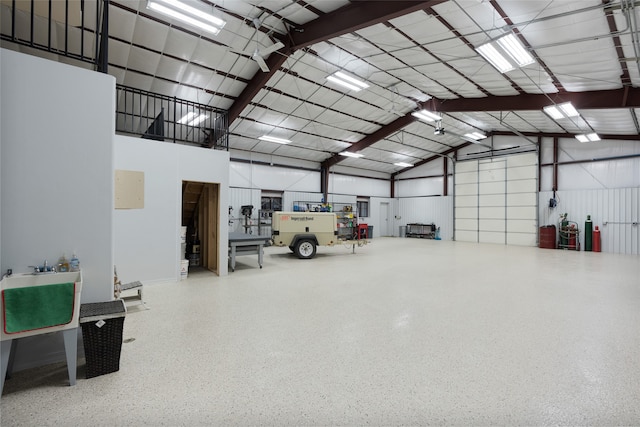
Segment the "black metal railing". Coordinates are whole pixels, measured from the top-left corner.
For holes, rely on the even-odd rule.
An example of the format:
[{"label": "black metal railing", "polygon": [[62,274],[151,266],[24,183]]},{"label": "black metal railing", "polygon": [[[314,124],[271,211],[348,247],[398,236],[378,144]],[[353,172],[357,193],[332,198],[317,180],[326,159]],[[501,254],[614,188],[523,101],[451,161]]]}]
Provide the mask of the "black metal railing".
[{"label": "black metal railing", "polygon": [[137,89],[120,85],[116,85],[116,133],[138,135],[144,138],[176,143],[186,144],[228,150],[228,115],[226,111],[216,109],[210,106],[160,94]]},{"label": "black metal railing", "polygon": [[96,71],[107,72],[108,56],[108,22],[109,0],[8,0],[0,2],[0,14],[3,18],[3,24],[0,28],[0,36],[2,40],[23,45],[94,64]]}]

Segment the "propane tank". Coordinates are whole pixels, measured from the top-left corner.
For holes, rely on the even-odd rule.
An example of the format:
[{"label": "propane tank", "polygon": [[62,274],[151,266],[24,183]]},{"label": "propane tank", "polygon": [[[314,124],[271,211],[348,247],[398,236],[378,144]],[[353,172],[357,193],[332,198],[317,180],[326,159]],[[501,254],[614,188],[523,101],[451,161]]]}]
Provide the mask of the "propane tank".
[{"label": "propane tank", "polygon": [[593,243],[592,248],[593,252],[601,252],[601,233],[598,226],[595,226],[595,228],[593,231]]},{"label": "propane tank", "polygon": [[591,215],[587,215],[587,219],[585,223],[585,251],[592,251],[592,236],[593,238],[592,222],[590,216]]}]

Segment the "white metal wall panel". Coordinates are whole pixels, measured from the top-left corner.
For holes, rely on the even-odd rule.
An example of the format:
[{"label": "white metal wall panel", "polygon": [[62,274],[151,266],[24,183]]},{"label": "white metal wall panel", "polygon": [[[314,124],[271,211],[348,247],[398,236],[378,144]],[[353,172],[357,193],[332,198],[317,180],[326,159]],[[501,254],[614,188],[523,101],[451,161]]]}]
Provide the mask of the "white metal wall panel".
[{"label": "white metal wall panel", "polygon": [[506,229],[508,233],[513,233],[530,234],[533,238],[535,243],[535,241],[537,230],[537,221],[534,219],[530,220],[522,219],[508,219],[506,222]]},{"label": "white metal wall panel", "polygon": [[539,193],[540,204],[539,215],[549,223],[557,225],[560,213],[568,213],[568,220],[577,222],[579,226],[581,248],[584,248],[584,225],[587,215],[591,215],[594,227],[599,226],[601,233],[601,246],[602,252],[636,255],[640,255],[640,225],[636,225],[640,220],[640,188],[633,188],[588,190],[564,191],[557,192],[558,206],[554,209],[548,209],[548,201],[554,194],[549,191]]},{"label": "white metal wall panel", "polygon": [[507,194],[507,206],[535,206],[538,199],[538,196],[536,192],[531,192],[529,193]]},{"label": "white metal wall panel", "polygon": [[[357,177],[339,174],[330,173],[329,176],[329,190],[331,193],[342,194],[351,194],[363,196],[367,196],[388,197],[390,192],[390,182],[386,180],[362,177]],[[319,186],[319,176],[317,182]]]},{"label": "white metal wall panel", "polygon": [[536,220],[536,211],[531,209],[529,206],[521,206],[511,207],[507,206],[506,211],[506,217],[510,219]]},{"label": "white metal wall panel", "polygon": [[505,184],[504,180],[497,182],[479,182],[478,189],[480,197],[483,198],[486,196],[495,195],[502,195],[502,200],[501,204],[504,205]]},{"label": "white metal wall panel", "polygon": [[538,159],[537,152],[507,157],[507,188],[506,201],[507,209],[506,244],[535,246],[537,241],[537,191]]},{"label": "white metal wall panel", "polygon": [[479,183],[478,188],[479,200],[478,219],[478,242],[485,243],[505,243],[505,221],[506,217],[505,208],[505,199],[506,159],[478,160],[478,179]]},{"label": "white metal wall panel", "polygon": [[457,172],[456,170],[456,185],[461,184],[476,184],[478,181],[478,173],[477,171],[469,172]]},{"label": "white metal wall panel", "polygon": [[535,178],[531,179],[524,179],[513,181],[509,179],[507,181],[507,192],[512,194],[515,193],[531,193],[535,194],[537,191],[537,182]]},{"label": "white metal wall panel", "polygon": [[479,231],[478,236],[478,242],[484,243],[505,244],[505,236],[504,232],[500,233],[495,232],[491,231]]},{"label": "white metal wall panel", "polygon": [[458,174],[464,173],[467,172],[474,172],[474,173],[478,171],[478,162],[476,161],[465,161],[463,162],[458,162],[455,164],[456,182],[457,180]]},{"label": "white metal wall panel", "polygon": [[477,219],[478,209],[477,207],[457,207],[456,210],[456,217],[459,218],[470,218]]},{"label": "white metal wall panel", "polygon": [[504,206],[493,206],[489,207],[478,207],[478,217],[481,219],[498,219],[504,221],[506,218],[506,212]]},{"label": "white metal wall panel", "polygon": [[461,184],[457,184],[456,182],[456,186],[455,188],[456,192],[456,196],[476,196],[478,191],[478,185],[477,183]]},{"label": "white metal wall panel", "polygon": [[537,165],[521,166],[515,166],[513,167],[509,165],[509,180],[531,179],[532,177],[535,178],[537,174]]},{"label": "white metal wall panel", "polygon": [[477,242],[478,236],[478,161],[467,161],[465,162],[456,162],[455,169],[455,239],[459,241]]},{"label": "white metal wall panel", "polygon": [[458,162],[455,166],[455,227],[455,240],[460,241],[477,242],[478,236],[478,161],[471,161],[469,162]]},{"label": "white metal wall panel", "polygon": [[506,174],[503,163],[502,165],[493,164],[487,165],[480,164],[480,170],[478,174],[478,182],[503,182],[506,178]]},{"label": "white metal wall panel", "polygon": [[456,241],[467,242],[477,242],[478,237],[478,233],[477,230],[468,230],[460,229],[456,228],[455,237]]},{"label": "white metal wall panel", "polygon": [[[500,240],[503,244],[505,241],[504,233],[506,229],[505,219],[487,219],[479,218],[479,231],[482,233],[492,233],[496,232],[501,235],[498,237],[490,239],[492,243],[496,240]],[[482,240],[479,241],[482,242]]]},{"label": "white metal wall panel", "polygon": [[[442,195],[443,191],[443,177],[433,177],[431,178],[415,179],[396,182],[396,197],[420,197],[438,195]],[[386,182],[387,194],[388,192],[389,184]]]},{"label": "white metal wall panel", "polygon": [[300,201],[304,201],[320,203],[322,197],[321,193],[295,192],[285,191],[283,195],[283,211],[292,211],[294,202]]},{"label": "white metal wall panel", "polygon": [[[504,206],[505,198],[504,193],[501,194],[483,195],[478,202],[478,206],[483,207],[487,207]],[[504,183],[503,186],[504,188]]]},{"label": "white metal wall panel", "polygon": [[478,204],[478,198],[477,194],[463,196],[456,194],[455,199],[456,210],[459,207],[472,207],[477,210]]},{"label": "white metal wall panel", "polygon": [[405,226],[410,223],[435,223],[437,227],[440,227],[440,237],[444,240],[451,240],[453,237],[453,196],[439,196],[437,197],[428,197],[402,198],[398,199],[398,204],[397,215],[394,221],[394,236],[399,230],[399,226]]},{"label": "white metal wall panel", "polygon": [[536,246],[537,242],[536,235],[528,233],[507,233],[507,245],[531,246]]},{"label": "white metal wall panel", "polygon": [[[456,221],[457,232],[460,231],[470,231],[477,232],[478,228],[478,222],[477,218],[466,219],[464,218],[458,218]],[[472,241],[477,241],[477,235],[476,235]],[[458,240],[458,236],[456,236],[456,240]]]},{"label": "white metal wall panel", "polygon": [[[456,240],[535,246],[537,239],[537,153],[527,153],[496,159],[483,159],[456,163],[455,179],[456,201],[455,212]],[[474,189],[477,195],[477,212],[470,203]],[[477,179],[472,178],[475,170]],[[476,228],[471,222],[476,221]]]}]

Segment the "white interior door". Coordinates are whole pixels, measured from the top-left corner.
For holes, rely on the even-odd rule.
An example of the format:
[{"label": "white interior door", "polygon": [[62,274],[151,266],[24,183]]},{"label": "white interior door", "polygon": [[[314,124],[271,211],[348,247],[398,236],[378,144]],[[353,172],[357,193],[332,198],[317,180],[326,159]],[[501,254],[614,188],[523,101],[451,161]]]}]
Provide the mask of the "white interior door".
[{"label": "white interior door", "polygon": [[[381,216],[380,223],[381,228],[380,232],[380,236],[392,236],[393,234],[389,229],[390,225],[389,220],[390,214],[389,212],[390,208],[390,204],[387,202],[380,202],[380,214]],[[374,232],[375,234],[375,229]]]}]

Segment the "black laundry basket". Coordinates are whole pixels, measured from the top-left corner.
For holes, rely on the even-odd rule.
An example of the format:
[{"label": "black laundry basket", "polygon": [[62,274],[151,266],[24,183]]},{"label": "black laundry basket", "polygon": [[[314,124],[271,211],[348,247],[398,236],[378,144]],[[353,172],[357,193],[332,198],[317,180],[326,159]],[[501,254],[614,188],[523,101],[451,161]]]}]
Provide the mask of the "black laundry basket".
[{"label": "black laundry basket", "polygon": [[116,300],[107,302],[81,304],[79,319],[82,331],[86,362],[86,379],[118,371],[123,339],[123,326],[126,313],[126,307],[123,300]]}]

